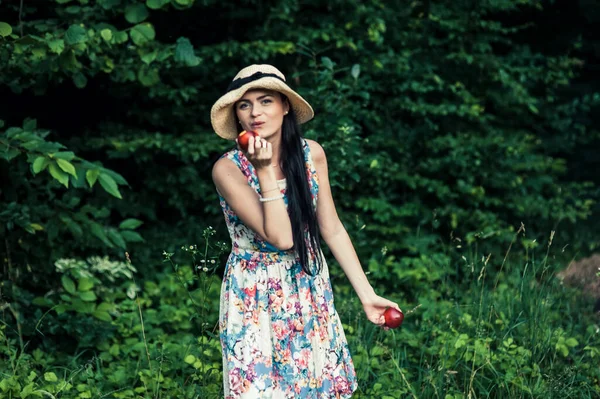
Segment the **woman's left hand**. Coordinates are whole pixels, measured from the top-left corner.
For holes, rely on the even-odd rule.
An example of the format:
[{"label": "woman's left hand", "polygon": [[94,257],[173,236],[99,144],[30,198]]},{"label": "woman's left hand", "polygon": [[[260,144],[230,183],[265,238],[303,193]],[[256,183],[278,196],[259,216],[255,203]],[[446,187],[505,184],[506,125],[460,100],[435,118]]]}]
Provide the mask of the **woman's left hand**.
[{"label": "woman's left hand", "polygon": [[391,307],[401,311],[401,310],[398,304],[389,300],[374,294],[368,298],[363,301],[363,308],[368,319],[374,324],[379,325],[383,327],[387,330],[389,328],[385,326],[385,320],[384,313],[387,308]]}]

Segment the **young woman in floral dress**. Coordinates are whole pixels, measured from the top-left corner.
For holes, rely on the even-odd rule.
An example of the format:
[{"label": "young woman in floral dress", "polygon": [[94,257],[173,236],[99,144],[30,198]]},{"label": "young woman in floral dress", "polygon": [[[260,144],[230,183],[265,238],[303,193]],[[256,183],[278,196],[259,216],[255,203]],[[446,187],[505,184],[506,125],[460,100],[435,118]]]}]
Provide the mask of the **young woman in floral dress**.
[{"label": "young woman in floral dress", "polygon": [[375,294],[364,273],[348,234],[338,217],[331,193],[325,152],[317,142],[302,138],[299,125],[313,118],[313,110],[305,100],[288,86],[282,73],[272,65],[251,65],[241,70],[234,78],[226,92],[211,108],[211,121],[215,132],[225,139],[236,140],[241,131],[256,131],[260,137],[250,139],[247,152],[239,147],[223,155],[214,165],[212,174],[232,242],[232,250],[228,260],[222,285],[219,325],[223,357],[225,399],[349,398],[357,387],[356,375],[342,325],[334,304],[327,263],[321,251],[319,236],[323,239],[342,268],[361,301],[367,318],[376,325],[384,325],[384,312],[387,307],[399,308],[397,304]]}]

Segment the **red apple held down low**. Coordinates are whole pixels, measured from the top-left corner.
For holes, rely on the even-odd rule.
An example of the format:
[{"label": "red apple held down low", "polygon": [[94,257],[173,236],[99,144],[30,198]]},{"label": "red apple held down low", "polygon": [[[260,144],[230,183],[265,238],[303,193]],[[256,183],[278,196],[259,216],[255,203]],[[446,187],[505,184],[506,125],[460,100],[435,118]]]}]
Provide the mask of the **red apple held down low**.
[{"label": "red apple held down low", "polygon": [[260,137],[259,134],[253,131],[249,131],[243,130],[238,136],[238,143],[240,147],[244,152],[248,152],[249,139],[251,136],[257,138],[255,137]]},{"label": "red apple held down low", "polygon": [[404,314],[400,311],[394,308],[391,307],[386,309],[384,313],[385,321],[385,326],[386,326],[393,329],[398,328],[402,323],[404,318]]}]

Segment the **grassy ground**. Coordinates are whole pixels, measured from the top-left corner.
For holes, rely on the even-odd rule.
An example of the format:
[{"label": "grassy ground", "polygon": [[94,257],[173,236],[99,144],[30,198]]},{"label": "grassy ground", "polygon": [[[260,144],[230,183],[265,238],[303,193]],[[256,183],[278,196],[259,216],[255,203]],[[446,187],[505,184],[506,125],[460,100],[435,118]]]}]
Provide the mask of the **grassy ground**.
[{"label": "grassy ground", "polygon": [[[543,249],[539,261],[534,251],[508,252],[496,257],[474,256],[463,259],[464,275],[442,278],[434,284],[418,283],[413,300],[407,300],[401,292],[392,293],[393,283],[382,286],[380,293],[400,302],[407,316],[401,328],[385,331],[369,323],[363,316],[359,302],[342,279],[334,279],[337,307],[345,327],[359,379],[357,398],[600,398],[600,329],[591,304],[577,292],[563,286],[554,274],[561,266],[551,264],[550,248]],[[171,254],[165,254],[167,268],[163,274],[138,284],[131,264],[98,259],[62,266],[64,291],[24,300],[22,304],[3,304],[0,328],[0,398],[221,398],[220,348],[215,326],[218,310],[219,277],[213,273],[217,264],[205,251],[185,247],[184,252],[191,254],[199,268],[177,266]],[[398,287],[406,286],[407,281],[397,281]]]}]

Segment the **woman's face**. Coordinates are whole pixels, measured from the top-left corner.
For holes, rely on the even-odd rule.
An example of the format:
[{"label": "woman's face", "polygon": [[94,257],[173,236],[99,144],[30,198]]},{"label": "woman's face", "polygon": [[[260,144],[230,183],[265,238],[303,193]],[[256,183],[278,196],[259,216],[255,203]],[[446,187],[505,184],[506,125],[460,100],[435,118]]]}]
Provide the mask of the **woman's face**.
[{"label": "woman's face", "polygon": [[280,135],[284,116],[290,110],[287,101],[283,102],[280,93],[272,90],[260,89],[254,89],[246,92],[242,98],[234,104],[235,111],[243,129],[256,131],[262,138],[266,139]]}]

